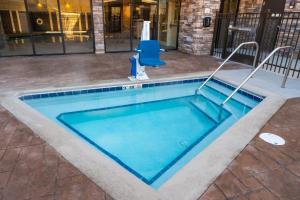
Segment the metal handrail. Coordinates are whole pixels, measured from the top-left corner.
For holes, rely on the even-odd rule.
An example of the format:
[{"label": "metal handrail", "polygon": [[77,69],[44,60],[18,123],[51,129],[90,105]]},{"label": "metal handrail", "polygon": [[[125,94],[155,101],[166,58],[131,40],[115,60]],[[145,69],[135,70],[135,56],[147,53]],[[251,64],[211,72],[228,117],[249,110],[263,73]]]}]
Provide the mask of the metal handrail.
[{"label": "metal handrail", "polygon": [[242,46],[251,44],[255,44],[256,48],[256,52],[255,57],[253,63],[253,71],[255,68],[256,63],[259,50],[259,45],[258,43],[254,41],[249,41],[251,42],[245,42],[240,44],[226,59],[206,80],[200,87],[195,90],[195,94],[197,94],[200,89],[217,73],[231,57],[239,50]]},{"label": "metal handrail", "polygon": [[[223,106],[241,87],[258,71],[268,60],[271,56],[274,56],[272,55],[278,51],[278,50],[286,48],[292,48],[292,46],[281,46],[283,47],[278,47],[271,52],[257,67],[256,69],[252,71],[236,89],[223,101],[221,105]],[[292,57],[289,63],[289,67],[286,72],[285,77],[283,81],[285,83],[288,73],[291,63]]]}]

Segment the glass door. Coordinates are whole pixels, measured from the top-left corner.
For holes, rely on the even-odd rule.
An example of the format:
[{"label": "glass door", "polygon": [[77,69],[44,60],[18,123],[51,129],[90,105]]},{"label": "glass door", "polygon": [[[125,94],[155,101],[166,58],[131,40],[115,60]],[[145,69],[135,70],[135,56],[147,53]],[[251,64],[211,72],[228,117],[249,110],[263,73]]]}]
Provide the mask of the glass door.
[{"label": "glass door", "polygon": [[91,9],[90,0],[60,0],[61,17],[62,23],[62,27],[64,36],[65,48],[66,53],[76,53],[89,52],[93,52],[93,36],[91,20]]},{"label": "glass door", "polygon": [[91,0],[13,0],[9,1],[5,0],[0,0],[0,56],[29,55],[63,54],[78,53],[90,53],[94,52],[94,39],[91,6]]},{"label": "glass door", "polygon": [[157,29],[157,4],[157,0],[133,0],[132,24],[132,42],[133,48],[136,48],[140,39],[144,20],[145,21],[150,21],[150,39],[157,39],[157,33],[156,35]]},{"label": "glass door", "polygon": [[179,25],[178,25],[180,9],[180,0],[160,0],[159,3],[159,13],[158,34],[158,40],[160,40],[162,47],[168,49],[176,49],[177,47],[177,38]]},{"label": "glass door", "polygon": [[60,18],[58,6],[58,0],[27,0],[28,12],[29,17],[32,31],[32,36],[34,47],[35,53],[40,55],[41,54],[60,54],[64,53],[63,46],[63,39],[61,31]]},{"label": "glass door", "polygon": [[33,55],[32,45],[30,37],[30,31],[28,27],[28,18],[26,12],[26,7],[23,0],[13,0],[15,1],[0,0],[0,56],[26,55]]},{"label": "glass door", "polygon": [[104,0],[104,14],[105,36],[105,42],[106,52],[132,51],[139,43],[141,35],[143,23],[145,21],[150,21],[150,39],[159,39],[163,48],[170,49],[177,49],[177,43],[178,27],[180,8],[180,0]]},{"label": "glass door", "polygon": [[130,0],[104,0],[104,20],[105,42],[105,48],[107,52],[131,51],[131,7]]}]

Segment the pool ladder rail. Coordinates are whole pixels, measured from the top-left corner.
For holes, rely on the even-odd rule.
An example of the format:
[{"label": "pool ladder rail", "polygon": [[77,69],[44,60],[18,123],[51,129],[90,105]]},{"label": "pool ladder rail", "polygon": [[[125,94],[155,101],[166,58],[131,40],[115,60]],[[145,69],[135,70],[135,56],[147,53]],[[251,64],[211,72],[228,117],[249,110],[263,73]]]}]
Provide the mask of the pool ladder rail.
[{"label": "pool ladder rail", "polygon": [[[249,42],[245,42],[240,44],[225,60],[201,85],[200,87],[195,90],[195,95],[199,94],[198,93],[205,84],[220,70],[225,64],[242,46],[247,45],[254,44],[256,47],[256,52],[255,57],[253,63],[253,69],[251,72],[235,90],[221,103],[221,106],[223,106],[228,100],[232,98],[232,97],[248,80],[253,77],[253,76],[269,59],[272,56],[278,51],[282,49],[288,49],[286,48],[292,49],[292,46],[283,46],[275,48],[257,67],[255,67],[258,55],[259,49],[259,45],[257,42],[253,41]],[[285,72],[281,87],[284,88],[285,88],[285,86],[287,79],[291,66],[294,52],[292,51],[287,68]]]}]

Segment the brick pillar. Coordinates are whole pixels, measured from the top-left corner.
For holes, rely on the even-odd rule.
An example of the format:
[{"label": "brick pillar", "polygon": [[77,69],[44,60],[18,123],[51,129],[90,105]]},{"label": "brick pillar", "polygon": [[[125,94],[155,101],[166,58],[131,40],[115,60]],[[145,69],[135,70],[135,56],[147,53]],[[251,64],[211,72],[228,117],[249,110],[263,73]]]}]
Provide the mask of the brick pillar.
[{"label": "brick pillar", "polygon": [[[181,6],[180,23],[179,34],[178,49],[184,52],[196,55],[208,55],[210,52],[212,41],[215,16],[216,11],[219,11],[220,5],[220,0],[182,0]],[[208,16],[212,17],[211,26],[209,27],[203,27],[203,17]]]},{"label": "brick pillar", "polygon": [[102,0],[92,0],[93,8],[93,16],[94,28],[95,44],[95,48],[96,54],[105,52],[104,45],[104,38],[103,19],[103,15],[102,4]]}]

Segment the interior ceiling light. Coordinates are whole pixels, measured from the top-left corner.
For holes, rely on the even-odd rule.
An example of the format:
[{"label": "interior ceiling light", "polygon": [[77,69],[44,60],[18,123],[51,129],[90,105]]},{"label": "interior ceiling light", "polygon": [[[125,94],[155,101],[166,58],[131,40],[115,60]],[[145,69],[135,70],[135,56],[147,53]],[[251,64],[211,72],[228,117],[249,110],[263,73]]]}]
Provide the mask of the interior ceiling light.
[{"label": "interior ceiling light", "polygon": [[38,8],[42,8],[43,6],[44,5],[40,2],[38,2],[37,5]]},{"label": "interior ceiling light", "polygon": [[119,1],[116,0],[104,0],[104,3],[117,2]]},{"label": "interior ceiling light", "polygon": [[285,144],[285,140],[281,137],[277,135],[270,133],[261,133],[259,136],[261,139],[270,144],[275,145],[283,145]]},{"label": "interior ceiling light", "polygon": [[151,3],[155,4],[158,3],[154,0],[142,0],[143,3]]},{"label": "interior ceiling light", "polygon": [[66,3],[65,6],[68,10],[71,6],[69,3]]}]

